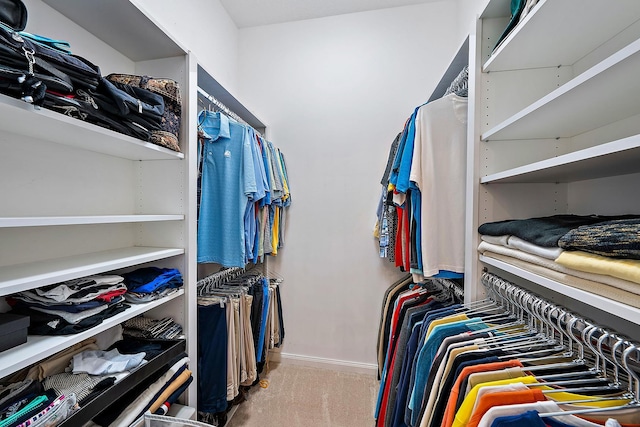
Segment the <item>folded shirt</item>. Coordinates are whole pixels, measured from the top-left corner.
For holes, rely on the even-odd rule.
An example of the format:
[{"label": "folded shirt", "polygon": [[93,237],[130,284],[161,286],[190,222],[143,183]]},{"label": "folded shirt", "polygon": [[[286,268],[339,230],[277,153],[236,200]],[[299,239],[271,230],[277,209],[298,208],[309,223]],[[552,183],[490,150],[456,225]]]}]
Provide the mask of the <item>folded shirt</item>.
[{"label": "folded shirt", "polygon": [[112,275],[110,276],[91,276],[67,281],[57,284],[40,288],[34,290],[38,295],[44,297],[57,301],[65,301],[75,294],[82,293],[88,289],[95,287],[99,287],[102,285],[115,285],[123,282],[123,276]]},{"label": "folded shirt", "polygon": [[558,245],[565,250],[574,251],[582,251],[604,256],[609,257],[631,259],[640,259],[640,219],[627,219],[625,220],[619,220],[609,221],[587,226],[581,226],[575,229],[571,230],[559,240]]},{"label": "folded shirt", "polygon": [[7,298],[8,303],[12,306],[21,305],[33,308],[37,307],[52,310],[58,310],[72,313],[76,313],[95,308],[103,305],[107,305],[106,301],[95,300],[82,303],[72,304],[43,303],[18,294],[12,296]]},{"label": "folded shirt", "polygon": [[78,401],[82,401],[86,397],[91,394],[94,388],[106,378],[102,376],[92,376],[85,373],[75,374],[68,372],[57,374],[48,377],[43,380],[42,384],[45,389],[52,389],[59,395],[64,395],[75,394]]},{"label": "folded shirt", "polygon": [[564,251],[556,260],[557,263],[575,270],[598,274],[606,275],[640,284],[640,260],[620,259],[609,258],[598,255],[580,251]]},{"label": "folded shirt", "polygon": [[479,234],[495,236],[512,235],[520,238],[528,242],[544,247],[557,247],[559,239],[570,231],[580,226],[594,224],[611,220],[640,218],[638,215],[604,216],[592,215],[584,216],[569,214],[535,218],[507,220],[487,223],[481,225],[478,230]]},{"label": "folded shirt", "polygon": [[14,307],[10,312],[16,314],[26,315],[30,317],[30,325],[27,332],[32,335],[70,335],[82,332],[92,328],[100,324],[104,320],[128,309],[130,306],[123,303],[110,305],[104,311],[84,319],[75,324],[69,323],[59,316],[44,313],[23,307]]},{"label": "folded shirt", "polygon": [[135,304],[140,304],[150,302],[159,299],[163,298],[174,293],[178,291],[176,288],[168,288],[158,292],[147,293],[127,292],[124,296],[127,302]]},{"label": "folded shirt", "polygon": [[183,280],[181,273],[176,269],[165,269],[154,267],[145,267],[123,274],[124,281],[129,291],[139,293],[148,293],[161,291],[168,288],[174,288],[182,286]]},{"label": "folded shirt", "polygon": [[[636,293],[640,293],[640,288],[636,283],[607,275],[591,273],[567,267],[553,260],[551,260],[511,248],[492,244],[482,241],[478,248],[478,252],[495,258],[495,254],[506,256],[512,259],[523,261],[530,264],[539,266],[561,273],[568,276],[572,276],[594,282],[605,284],[627,292]],[[559,280],[563,282],[567,280]]]},{"label": "folded shirt", "polygon": [[98,375],[113,374],[131,370],[140,366],[145,356],[144,352],[132,354],[121,354],[116,348],[108,351],[97,350],[85,351],[74,355],[72,361],[71,365],[73,373],[85,373],[93,375]]},{"label": "folded shirt", "polygon": [[484,235],[480,238],[485,242],[492,244],[511,248],[542,257],[547,259],[554,260],[563,252],[563,249],[556,247],[542,247],[526,241],[514,236],[490,236]]},{"label": "folded shirt", "polygon": [[126,287],[123,283],[115,284],[97,284],[89,283],[87,287],[82,289],[65,299],[57,298],[53,299],[39,294],[38,289],[25,291],[18,294],[13,295],[14,298],[19,298],[26,302],[33,301],[43,304],[59,304],[63,303],[68,305],[93,301],[100,298],[101,296],[105,296],[109,299],[116,295],[120,295],[126,292]]}]

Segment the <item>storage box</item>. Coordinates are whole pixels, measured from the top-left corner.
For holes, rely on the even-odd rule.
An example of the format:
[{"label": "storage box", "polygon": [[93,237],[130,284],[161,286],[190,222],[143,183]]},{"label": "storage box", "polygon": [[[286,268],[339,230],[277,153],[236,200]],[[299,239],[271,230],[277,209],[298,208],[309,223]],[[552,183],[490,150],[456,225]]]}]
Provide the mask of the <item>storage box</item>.
[{"label": "storage box", "polygon": [[0,352],[4,351],[22,344],[27,341],[27,330],[30,323],[30,319],[28,316],[0,313]]}]

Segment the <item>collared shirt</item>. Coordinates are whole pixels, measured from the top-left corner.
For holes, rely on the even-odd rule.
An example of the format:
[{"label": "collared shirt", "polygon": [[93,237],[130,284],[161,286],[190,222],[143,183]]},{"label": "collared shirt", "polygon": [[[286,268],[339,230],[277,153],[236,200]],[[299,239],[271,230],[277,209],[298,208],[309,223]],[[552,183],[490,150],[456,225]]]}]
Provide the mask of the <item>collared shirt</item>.
[{"label": "collared shirt", "polygon": [[245,227],[244,218],[249,199],[258,193],[251,141],[243,125],[231,121],[224,115],[218,112],[203,111],[199,121],[203,130],[211,139],[205,140],[202,154],[203,160],[201,209],[200,207],[198,234],[198,262],[213,262],[228,266],[244,267],[247,258],[244,235]]}]

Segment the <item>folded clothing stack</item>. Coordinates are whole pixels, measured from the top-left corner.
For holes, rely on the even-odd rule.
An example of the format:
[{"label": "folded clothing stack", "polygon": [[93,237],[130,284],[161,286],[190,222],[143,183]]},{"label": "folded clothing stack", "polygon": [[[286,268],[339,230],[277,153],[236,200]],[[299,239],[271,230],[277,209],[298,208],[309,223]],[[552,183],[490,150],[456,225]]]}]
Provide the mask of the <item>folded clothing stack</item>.
[{"label": "folded clothing stack", "polygon": [[151,267],[145,267],[123,274],[124,282],[128,290],[125,296],[126,301],[130,303],[145,303],[156,300],[176,292],[179,288],[183,286],[183,279],[179,270],[174,269]]},{"label": "folded clothing stack", "polygon": [[89,339],[58,353],[39,363],[12,376],[6,384],[0,384],[0,426],[55,426],[71,415],[76,410],[102,393],[107,388],[126,377],[132,370],[136,369],[163,351],[160,344],[138,340],[123,340],[114,344],[111,350],[105,351],[100,350],[93,339]]},{"label": "folded clothing stack", "polygon": [[[482,241],[478,249],[482,254],[499,259],[509,257],[507,261],[519,266],[532,265],[531,271],[541,272],[546,277],[554,278],[558,277],[557,273],[576,277],[587,281],[605,285],[622,292],[614,291],[610,288],[591,286],[587,290],[632,305],[640,305],[640,262],[640,215],[607,216],[587,215],[556,215],[547,217],[493,222],[480,225],[479,232],[482,236]],[[586,283],[567,277],[561,279],[576,287],[587,287]],[[540,268],[551,271],[546,272]]]},{"label": "folded clothing stack", "polygon": [[152,339],[164,339],[164,340],[181,338],[182,334],[182,326],[175,322],[172,318],[168,317],[159,320],[153,319],[141,315],[128,320],[123,323],[123,335],[128,337]]},{"label": "folded clothing stack", "polygon": [[124,295],[128,289],[123,282],[123,277],[115,275],[85,277],[14,294],[6,299],[12,307],[11,313],[30,316],[29,334],[38,335],[68,335],[82,332],[98,325],[104,320],[125,310],[131,306],[124,303]]}]

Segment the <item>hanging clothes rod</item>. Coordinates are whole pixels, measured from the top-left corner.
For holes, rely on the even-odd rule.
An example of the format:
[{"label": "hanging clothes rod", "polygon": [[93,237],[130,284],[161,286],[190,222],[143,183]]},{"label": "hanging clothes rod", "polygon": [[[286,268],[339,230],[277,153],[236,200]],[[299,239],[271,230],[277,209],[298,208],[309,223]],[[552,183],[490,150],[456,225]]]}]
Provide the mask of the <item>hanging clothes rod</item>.
[{"label": "hanging clothes rod", "polygon": [[[208,93],[202,88],[198,87],[197,89],[199,94],[201,95],[217,107],[226,115],[232,118],[238,122],[246,125],[252,127],[248,123],[235,113],[229,109],[226,105]],[[255,132],[259,133],[258,131]]]},{"label": "hanging clothes rod", "polygon": [[492,273],[484,272],[481,277],[481,282],[487,290],[490,298],[513,308],[518,307],[542,329],[543,323],[549,327],[547,333],[560,338],[560,343],[567,339],[569,348],[574,349],[582,360],[585,350],[591,350],[596,357],[596,367],[602,362],[602,371],[613,370],[613,376],[617,381],[618,371],[625,371],[628,375],[630,390],[637,400],[640,394],[640,378],[636,372],[640,372],[640,344],[632,341],[617,332],[609,330],[585,318],[543,298],[515,284]]}]

